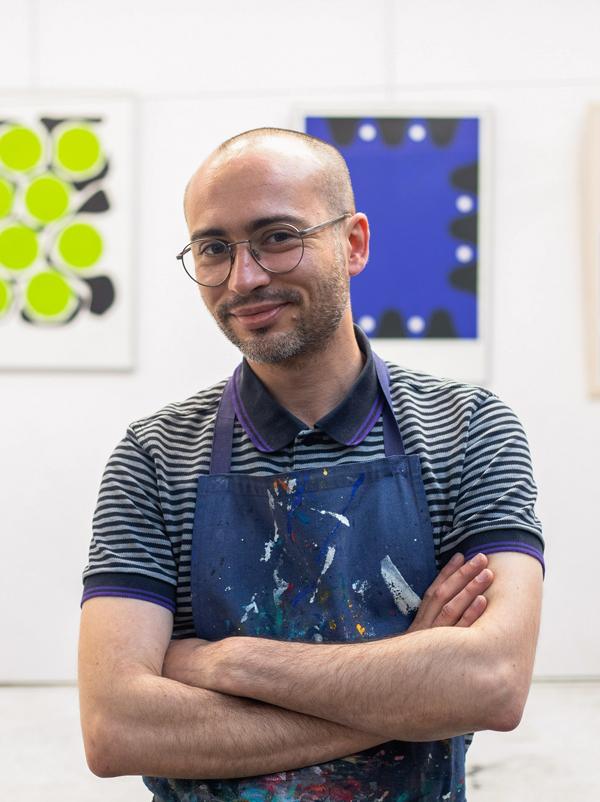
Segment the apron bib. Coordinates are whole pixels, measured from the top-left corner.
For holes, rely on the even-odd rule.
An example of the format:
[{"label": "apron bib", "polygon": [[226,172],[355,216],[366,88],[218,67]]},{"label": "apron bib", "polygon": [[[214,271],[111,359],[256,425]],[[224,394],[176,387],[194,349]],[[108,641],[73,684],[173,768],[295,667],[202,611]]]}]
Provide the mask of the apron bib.
[{"label": "apron bib", "polygon": [[[386,397],[383,412],[385,458],[261,477],[230,472],[234,414],[233,395],[239,367],[226,385],[217,414],[210,475],[199,476],[192,545],[192,610],[197,637],[212,640],[238,635],[318,642],[351,642],[400,634],[410,626],[423,594],[437,574],[431,525],[418,455],[405,455],[400,430],[394,417],[386,365],[374,354],[380,387]],[[192,799],[184,794],[195,793],[197,800],[252,800],[258,802],[285,800],[403,800],[464,800],[464,740],[462,736],[438,742],[412,743],[393,741],[344,759],[270,776],[228,781],[167,781],[170,787],[151,785],[157,800]]]}]

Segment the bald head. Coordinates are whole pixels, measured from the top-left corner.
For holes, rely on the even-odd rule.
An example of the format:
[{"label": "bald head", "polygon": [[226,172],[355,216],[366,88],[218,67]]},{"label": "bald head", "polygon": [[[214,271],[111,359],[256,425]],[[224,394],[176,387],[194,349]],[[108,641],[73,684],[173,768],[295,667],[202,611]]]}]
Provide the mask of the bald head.
[{"label": "bald head", "polygon": [[184,197],[184,209],[187,218],[187,196],[193,185],[224,165],[253,154],[263,153],[267,159],[271,153],[279,158],[288,157],[297,164],[304,162],[305,169],[311,172],[315,193],[319,195],[323,205],[332,216],[355,211],[355,201],[349,172],[345,160],[339,151],[323,141],[304,133],[287,129],[271,128],[258,128],[241,133],[227,140],[217,147],[194,174],[188,183]]}]

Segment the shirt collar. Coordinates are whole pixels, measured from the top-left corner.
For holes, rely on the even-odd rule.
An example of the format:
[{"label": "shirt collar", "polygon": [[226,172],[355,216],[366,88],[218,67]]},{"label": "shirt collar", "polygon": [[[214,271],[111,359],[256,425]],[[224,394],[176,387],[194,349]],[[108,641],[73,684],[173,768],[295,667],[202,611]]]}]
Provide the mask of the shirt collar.
[{"label": "shirt collar", "polygon": [[[236,416],[252,442],[260,451],[267,452],[277,451],[288,445],[300,432],[309,427],[279,404],[244,359],[234,376],[234,405]],[[315,428],[324,432],[339,443],[350,446],[359,444],[370,432],[381,414],[384,402],[369,341],[365,334],[355,325],[355,334],[359,347],[366,358],[361,372],[345,398],[332,411],[316,422]]]}]

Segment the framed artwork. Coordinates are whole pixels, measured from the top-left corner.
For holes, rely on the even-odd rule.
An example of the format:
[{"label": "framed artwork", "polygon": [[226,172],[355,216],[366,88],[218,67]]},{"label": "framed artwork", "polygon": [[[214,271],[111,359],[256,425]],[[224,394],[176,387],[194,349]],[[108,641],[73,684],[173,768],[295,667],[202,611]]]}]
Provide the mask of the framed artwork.
[{"label": "framed artwork", "polygon": [[588,383],[591,395],[600,398],[600,104],[590,107],[588,115],[586,156],[584,173],[585,183],[585,215],[586,219],[584,248],[585,266],[585,294],[587,341]]},{"label": "framed artwork", "polygon": [[132,161],[132,103],[129,98],[109,96],[84,98],[64,95],[17,93],[0,96],[0,369],[129,369],[133,366]]},{"label": "framed artwork", "polygon": [[486,379],[487,289],[489,267],[488,232],[488,182],[489,118],[484,113],[461,110],[408,110],[395,107],[348,112],[314,111],[302,115],[301,129],[338,147],[349,167],[355,191],[357,210],[367,213],[371,230],[371,253],[366,271],[352,280],[351,293],[354,319],[371,338],[374,349],[383,357],[413,369],[480,384]]}]

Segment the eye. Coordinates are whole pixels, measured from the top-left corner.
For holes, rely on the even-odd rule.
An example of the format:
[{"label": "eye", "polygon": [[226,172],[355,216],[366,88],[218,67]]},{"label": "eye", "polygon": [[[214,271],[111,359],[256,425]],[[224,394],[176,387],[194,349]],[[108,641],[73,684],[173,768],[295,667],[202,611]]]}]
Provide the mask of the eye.
[{"label": "eye", "polygon": [[194,254],[196,258],[206,259],[223,257],[228,254],[227,244],[225,242],[218,240],[199,240],[193,244]]},{"label": "eye", "polygon": [[301,239],[296,231],[292,229],[280,228],[273,228],[260,233],[257,238],[258,245],[261,250],[285,250],[294,247],[300,243]]}]

